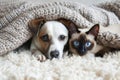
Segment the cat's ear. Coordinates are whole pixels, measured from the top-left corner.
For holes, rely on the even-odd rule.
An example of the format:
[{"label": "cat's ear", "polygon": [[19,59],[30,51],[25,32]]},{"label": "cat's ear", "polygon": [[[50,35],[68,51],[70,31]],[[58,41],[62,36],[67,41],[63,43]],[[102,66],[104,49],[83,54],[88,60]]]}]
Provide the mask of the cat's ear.
[{"label": "cat's ear", "polygon": [[90,34],[91,34],[96,37],[98,36],[99,30],[99,24],[95,24],[88,32],[85,33]]},{"label": "cat's ear", "polygon": [[72,21],[65,19],[61,18],[56,20],[58,21],[65,25],[69,32],[70,36],[74,33],[80,33],[79,29],[78,31],[78,26],[74,23]]}]

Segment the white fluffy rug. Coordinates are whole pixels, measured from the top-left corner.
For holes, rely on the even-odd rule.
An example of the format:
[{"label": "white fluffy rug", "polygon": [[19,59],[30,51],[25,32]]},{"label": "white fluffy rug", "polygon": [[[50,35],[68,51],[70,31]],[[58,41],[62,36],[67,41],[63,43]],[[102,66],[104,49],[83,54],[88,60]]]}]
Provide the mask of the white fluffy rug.
[{"label": "white fluffy rug", "polygon": [[113,55],[111,54],[107,55],[103,58],[98,58],[100,57],[94,58],[96,57],[90,57],[88,58],[84,57],[74,56],[70,58],[67,57],[63,59],[57,60],[59,59],[53,59],[52,61],[48,60],[45,62],[41,62],[37,61],[35,57],[31,56],[29,51],[22,51],[20,54],[12,52],[7,55],[0,57],[0,80],[120,80],[120,52],[117,53]]}]

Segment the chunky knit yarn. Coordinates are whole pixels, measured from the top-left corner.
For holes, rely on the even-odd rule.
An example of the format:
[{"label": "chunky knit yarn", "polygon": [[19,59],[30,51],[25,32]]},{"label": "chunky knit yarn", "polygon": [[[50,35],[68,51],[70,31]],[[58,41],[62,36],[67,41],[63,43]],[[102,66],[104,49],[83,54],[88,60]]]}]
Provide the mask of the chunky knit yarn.
[{"label": "chunky knit yarn", "polygon": [[[23,1],[15,0],[0,0],[0,55],[4,54],[12,50],[13,50],[21,45],[25,42],[32,37],[28,27],[28,22],[32,19],[38,18],[40,17],[44,17],[48,20],[54,20],[58,18],[63,18],[68,19],[72,21],[80,28],[85,28],[93,26],[93,24],[98,23],[102,25],[106,26],[110,24],[120,24],[120,1],[110,2],[105,3],[97,5],[87,6],[79,3],[69,2],[56,2],[46,3],[42,3],[37,0],[36,0],[37,2],[35,4],[34,0],[27,1],[21,0]],[[98,41],[103,45],[105,45],[116,48],[120,48],[120,36],[119,36],[116,34],[109,33],[107,32],[102,32],[104,33],[100,33],[98,37]],[[108,40],[112,38],[112,40],[110,41]],[[115,5],[116,4],[118,5]]]}]

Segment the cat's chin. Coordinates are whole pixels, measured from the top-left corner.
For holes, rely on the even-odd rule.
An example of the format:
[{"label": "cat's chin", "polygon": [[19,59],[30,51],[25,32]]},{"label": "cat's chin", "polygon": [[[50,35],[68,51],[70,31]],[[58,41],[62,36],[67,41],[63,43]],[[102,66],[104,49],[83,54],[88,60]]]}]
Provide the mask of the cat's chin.
[{"label": "cat's chin", "polygon": [[86,58],[91,58],[95,57],[94,53],[88,52],[87,54],[82,57]]}]

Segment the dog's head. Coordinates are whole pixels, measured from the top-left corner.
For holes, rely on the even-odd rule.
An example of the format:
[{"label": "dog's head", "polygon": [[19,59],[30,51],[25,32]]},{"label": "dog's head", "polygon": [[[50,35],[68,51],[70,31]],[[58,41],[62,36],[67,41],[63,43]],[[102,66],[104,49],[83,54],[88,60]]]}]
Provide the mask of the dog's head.
[{"label": "dog's head", "polygon": [[[67,28],[66,26],[73,26],[70,22],[68,23],[64,23],[69,21],[67,20],[63,21],[63,19],[61,19],[54,21],[46,21],[45,19],[41,18],[37,19],[35,19],[30,21],[29,23],[29,27],[35,37],[34,38],[35,43],[37,47],[48,59],[57,58],[61,58],[65,55],[64,54],[68,49],[68,44],[69,32]],[[72,32],[74,30],[70,31],[72,34]]]}]

